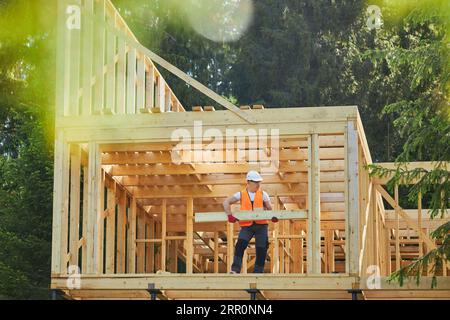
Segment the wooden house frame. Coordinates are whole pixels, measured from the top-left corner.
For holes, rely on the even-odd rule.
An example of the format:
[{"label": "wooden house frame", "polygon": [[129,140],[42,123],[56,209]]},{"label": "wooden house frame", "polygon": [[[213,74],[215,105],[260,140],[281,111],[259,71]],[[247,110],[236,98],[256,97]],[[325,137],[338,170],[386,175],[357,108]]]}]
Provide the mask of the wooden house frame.
[{"label": "wooden house frame", "polygon": [[[58,12],[57,84],[51,288],[72,299],[212,299],[317,299],[386,298],[450,298],[450,284],[447,266],[441,268],[437,289],[430,290],[431,278],[425,274],[420,286],[407,282],[403,287],[386,281],[386,277],[393,271],[436,246],[427,234],[443,221],[426,219],[426,209],[405,210],[398,206],[398,192],[392,197],[383,186],[388,179],[369,178],[365,165],[373,163],[357,106],[276,108],[266,109],[259,105],[237,107],[187,75],[140,44],[109,0],[60,0]],[[246,252],[242,273],[238,275],[229,274],[238,226],[223,222],[194,223],[194,215],[198,212],[221,211],[224,198],[241,189],[245,183],[245,173],[252,169],[264,171],[265,161],[248,161],[249,149],[267,156],[277,152],[277,170],[264,174],[263,188],[269,193],[275,210],[302,210],[306,219],[284,219],[270,226],[270,244],[265,274],[252,274],[255,252],[252,242]],[[214,147],[215,155],[200,153],[203,161],[187,161],[180,164],[173,163],[174,153],[186,161],[186,153],[175,150],[174,131],[187,133],[195,151],[211,144],[208,129],[215,136],[221,135],[244,140],[244,147],[226,144]],[[155,65],[167,70],[224,107],[222,111],[210,106],[196,106],[187,112]],[[278,140],[249,148],[251,138],[262,133],[276,132]],[[239,161],[220,161],[220,154],[244,152]],[[412,167],[430,167],[431,163],[411,163]],[[374,274],[379,276],[376,286],[371,285]],[[395,210],[385,209],[384,198]],[[203,132],[197,134],[199,122]]]}]

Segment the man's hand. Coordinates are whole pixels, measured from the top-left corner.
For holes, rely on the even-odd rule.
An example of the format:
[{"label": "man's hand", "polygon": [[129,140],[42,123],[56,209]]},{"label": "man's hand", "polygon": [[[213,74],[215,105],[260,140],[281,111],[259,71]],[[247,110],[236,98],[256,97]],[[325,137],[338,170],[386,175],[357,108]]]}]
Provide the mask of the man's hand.
[{"label": "man's hand", "polygon": [[228,219],[229,224],[230,223],[234,223],[240,220],[238,219],[232,215],[227,215]]},{"label": "man's hand", "polygon": [[276,217],[272,217],[271,220],[273,223],[276,223],[280,220]]}]

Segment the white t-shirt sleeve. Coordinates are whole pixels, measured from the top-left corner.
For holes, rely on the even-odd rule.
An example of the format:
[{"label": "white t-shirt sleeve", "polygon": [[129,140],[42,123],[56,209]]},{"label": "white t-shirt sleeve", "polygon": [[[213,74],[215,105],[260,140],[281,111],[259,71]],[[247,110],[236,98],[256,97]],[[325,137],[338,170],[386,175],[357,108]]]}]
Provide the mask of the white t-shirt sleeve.
[{"label": "white t-shirt sleeve", "polygon": [[[270,201],[270,198],[267,192],[263,191],[263,201],[265,202]],[[240,201],[241,197],[241,192],[236,192],[233,196],[236,200]]]}]

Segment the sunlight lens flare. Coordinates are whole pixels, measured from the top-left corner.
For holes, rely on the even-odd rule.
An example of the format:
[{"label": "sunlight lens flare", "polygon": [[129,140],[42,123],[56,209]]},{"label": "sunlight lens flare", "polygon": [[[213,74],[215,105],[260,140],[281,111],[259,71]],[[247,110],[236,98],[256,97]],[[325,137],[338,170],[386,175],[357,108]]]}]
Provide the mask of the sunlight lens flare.
[{"label": "sunlight lens flare", "polygon": [[195,31],[202,36],[210,40],[217,42],[230,42],[239,40],[247,30],[253,19],[254,8],[252,0],[187,0],[183,1],[184,9],[189,22]]}]

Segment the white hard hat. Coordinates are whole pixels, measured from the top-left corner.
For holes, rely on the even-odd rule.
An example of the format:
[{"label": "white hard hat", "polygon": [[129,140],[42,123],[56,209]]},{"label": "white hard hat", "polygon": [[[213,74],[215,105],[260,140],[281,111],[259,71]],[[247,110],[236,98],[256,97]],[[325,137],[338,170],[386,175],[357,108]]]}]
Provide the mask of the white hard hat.
[{"label": "white hard hat", "polygon": [[258,182],[263,181],[263,179],[260,174],[256,171],[250,171],[247,173],[246,180],[249,181],[249,180],[252,181]]}]

